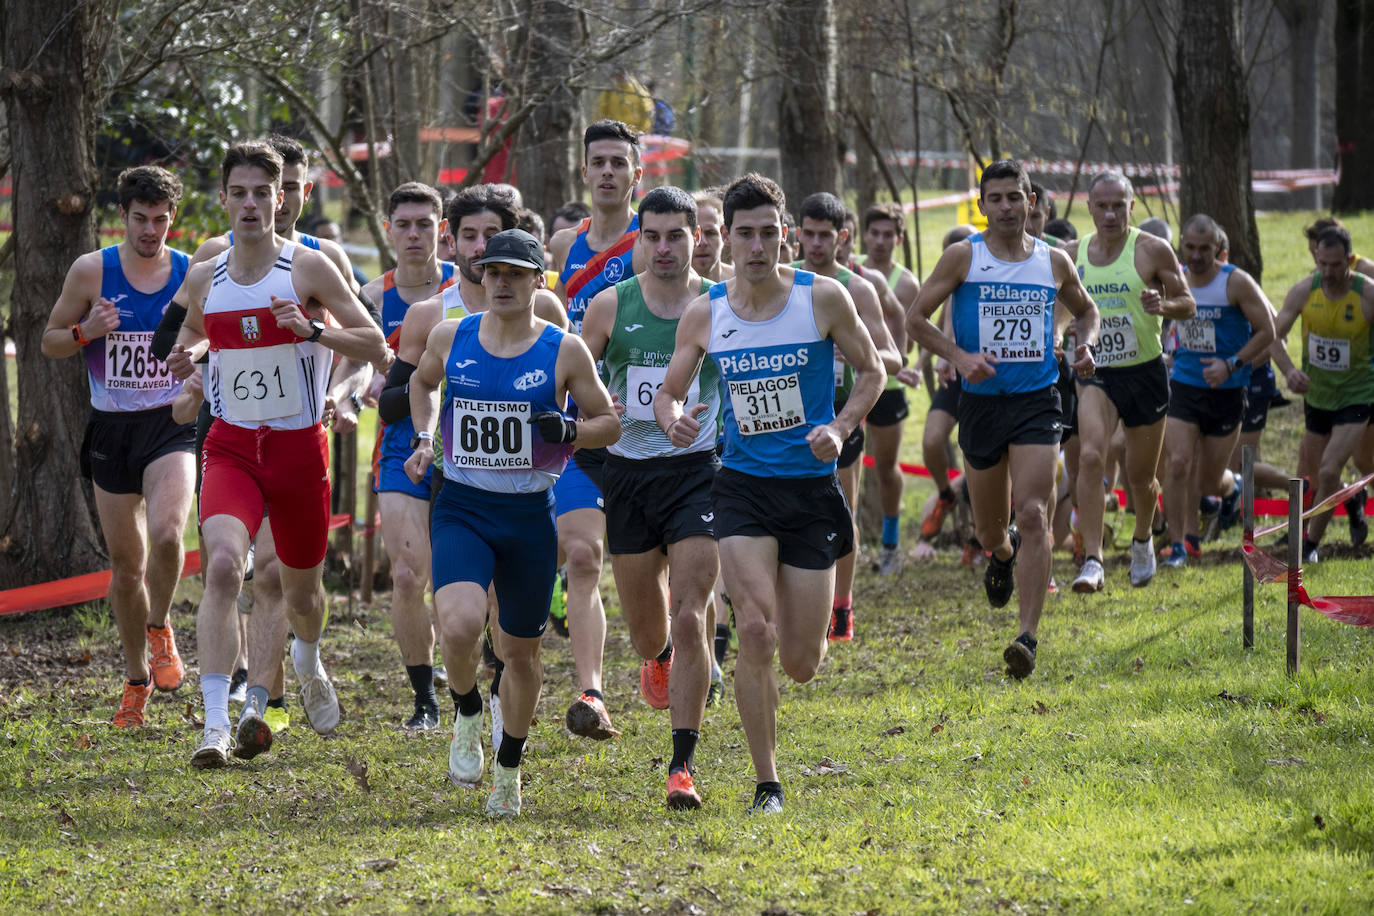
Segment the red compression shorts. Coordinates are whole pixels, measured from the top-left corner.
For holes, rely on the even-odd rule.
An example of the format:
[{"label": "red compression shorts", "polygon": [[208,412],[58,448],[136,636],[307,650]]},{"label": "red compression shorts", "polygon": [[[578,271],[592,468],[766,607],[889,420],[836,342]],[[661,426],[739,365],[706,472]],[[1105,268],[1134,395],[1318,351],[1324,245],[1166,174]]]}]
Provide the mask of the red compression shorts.
[{"label": "red compression shorts", "polygon": [[228,515],[240,520],[254,538],[266,512],[281,563],[293,569],[309,569],[320,563],[326,554],[330,499],[328,436],[320,424],[298,430],[248,429],[215,419],[206,438],[202,458],[203,475],[199,516],[202,523],[215,515]]}]

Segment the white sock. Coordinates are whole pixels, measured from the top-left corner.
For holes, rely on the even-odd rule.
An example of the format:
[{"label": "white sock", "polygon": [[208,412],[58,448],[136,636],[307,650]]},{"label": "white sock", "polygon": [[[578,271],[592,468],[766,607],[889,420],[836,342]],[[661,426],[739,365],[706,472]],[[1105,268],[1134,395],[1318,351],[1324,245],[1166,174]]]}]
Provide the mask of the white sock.
[{"label": "white sock", "polygon": [[294,669],[299,677],[306,678],[313,676],[320,666],[318,650],[320,641],[308,642],[298,637],[294,641],[291,652]]},{"label": "white sock", "polygon": [[201,674],[202,699],[205,711],[205,730],[216,729],[227,731],[231,728],[228,707],[228,696],[231,676],[227,674]]}]

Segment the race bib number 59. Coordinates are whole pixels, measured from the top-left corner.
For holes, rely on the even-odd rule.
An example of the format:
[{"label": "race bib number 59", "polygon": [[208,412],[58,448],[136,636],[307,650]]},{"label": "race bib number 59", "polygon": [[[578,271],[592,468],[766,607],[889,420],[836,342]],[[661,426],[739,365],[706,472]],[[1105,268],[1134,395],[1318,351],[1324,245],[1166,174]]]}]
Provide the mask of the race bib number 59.
[{"label": "race bib number 59", "polygon": [[218,359],[221,392],[226,419],[232,422],[259,423],[263,421],[294,416],[302,411],[302,399],[294,344],[268,347],[220,350]]},{"label": "race bib number 59", "polygon": [[449,443],[449,458],[455,467],[474,469],[531,469],[532,463],[529,418],[531,405],[526,401],[485,401],[455,398],[453,402],[453,428]]},{"label": "race bib number 59", "polygon": [[1308,354],[1310,365],[1322,369],[1332,371],[1348,371],[1350,367],[1350,340],[1325,338],[1311,333],[1308,339]]},{"label": "race bib number 59", "polygon": [[774,432],[805,425],[805,414],[798,374],[767,377],[748,380],[730,380],[728,386],[733,414],[741,434],[746,436]]}]

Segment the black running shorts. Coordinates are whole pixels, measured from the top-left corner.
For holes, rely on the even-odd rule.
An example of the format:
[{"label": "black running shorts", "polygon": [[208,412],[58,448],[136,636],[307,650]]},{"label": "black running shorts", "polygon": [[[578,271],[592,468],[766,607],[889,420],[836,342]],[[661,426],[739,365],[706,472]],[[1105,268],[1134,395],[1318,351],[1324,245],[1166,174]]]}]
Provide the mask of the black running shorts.
[{"label": "black running shorts", "polygon": [[717,475],[711,491],[715,517],[713,528],[717,540],[733,536],[770,537],[777,540],[780,563],[803,569],[827,569],[853,549],[853,522],[837,476],[794,478],[761,478],[724,468]]},{"label": "black running shorts", "polygon": [[1336,425],[1357,424],[1367,424],[1371,417],[1371,405],[1366,403],[1350,405],[1332,410],[1315,407],[1304,401],[1305,429],[1309,432],[1322,436],[1329,436]]},{"label": "black running shorts", "polygon": [[1168,418],[1196,425],[1204,437],[1225,437],[1236,431],[1244,418],[1246,406],[1246,389],[1241,387],[1217,389],[1172,382]]},{"label": "black running shorts", "polygon": [[1059,445],[1062,431],[1061,399],[1057,386],[1019,394],[977,395],[964,390],[959,401],[959,444],[969,466],[977,470],[986,470],[997,465],[1012,445]]},{"label": "black running shorts", "polygon": [[604,467],[604,496],[608,547],[612,555],[637,554],[667,546],[693,536],[713,537],[714,511],[710,489],[721,464],[713,450],[663,458],[635,460],[608,454]]},{"label": "black running shorts", "polygon": [[866,422],[876,427],[885,427],[900,424],[909,414],[909,408],[904,388],[885,388],[880,395],[866,417]]},{"label": "black running shorts", "polygon": [[951,383],[937,387],[936,392],[932,395],[930,409],[932,411],[939,410],[957,418],[959,398],[962,390],[962,379],[956,375]]},{"label": "black running shorts", "polygon": [[1165,417],[1168,411],[1170,386],[1167,369],[1161,357],[1142,364],[1121,368],[1098,368],[1093,376],[1078,381],[1079,386],[1095,386],[1103,389],[1115,407],[1125,427],[1132,428],[1152,425]]},{"label": "black running shorts", "polygon": [[91,480],[104,491],[115,494],[142,494],[144,472],[150,464],[164,455],[182,451],[194,454],[196,447],[195,425],[174,423],[170,405],[143,411],[113,412],[93,410],[87,424],[80,454],[81,475]]}]

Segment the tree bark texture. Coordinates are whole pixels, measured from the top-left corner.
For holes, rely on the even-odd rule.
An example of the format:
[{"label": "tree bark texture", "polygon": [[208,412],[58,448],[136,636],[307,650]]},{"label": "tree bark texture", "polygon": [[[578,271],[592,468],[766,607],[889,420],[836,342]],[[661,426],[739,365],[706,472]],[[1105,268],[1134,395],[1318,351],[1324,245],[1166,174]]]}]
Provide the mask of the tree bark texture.
[{"label": "tree bark texture", "polygon": [[11,331],[18,350],[18,405],[12,499],[0,529],[0,587],[13,587],[92,571],[105,566],[90,486],[80,476],[78,455],[90,406],[81,359],[49,360],[41,354],[41,335],[72,261],[96,247],[94,208],[97,176],[93,153],[95,64],[86,43],[94,30],[92,6],[77,0],[7,0],[0,8],[4,44],[0,88],[7,112],[13,164],[13,210],[16,239]]},{"label": "tree bark texture", "polygon": [[781,0],[773,11],[775,44],[781,86],[778,117],[781,184],[790,209],[794,212],[806,196],[819,191],[842,194],[840,125],[837,103],[837,48],[834,0]]},{"label": "tree bark texture", "polygon": [[1183,4],[1181,11],[1173,89],[1180,126],[1181,168],[1180,214],[1183,220],[1196,213],[1207,213],[1225,228],[1230,238],[1230,260],[1259,280],[1263,269],[1250,185],[1251,164],[1249,103],[1243,60],[1242,0],[1219,0],[1210,4]]},{"label": "tree bark texture", "polygon": [[576,177],[582,158],[578,92],[568,86],[567,78],[572,72],[575,37],[580,31],[575,6],[560,0],[533,0],[525,38],[528,48],[524,77],[525,91],[552,86],[551,90],[521,127],[518,140],[514,145],[517,172],[524,205],[546,219],[567,201],[580,198]]},{"label": "tree bark texture", "polygon": [[1368,166],[1374,151],[1374,126],[1366,109],[1374,99],[1374,0],[1337,0],[1335,21],[1336,101],[1337,147],[1341,162],[1341,179],[1334,192],[1332,210],[1347,213],[1374,208],[1374,174]]}]

